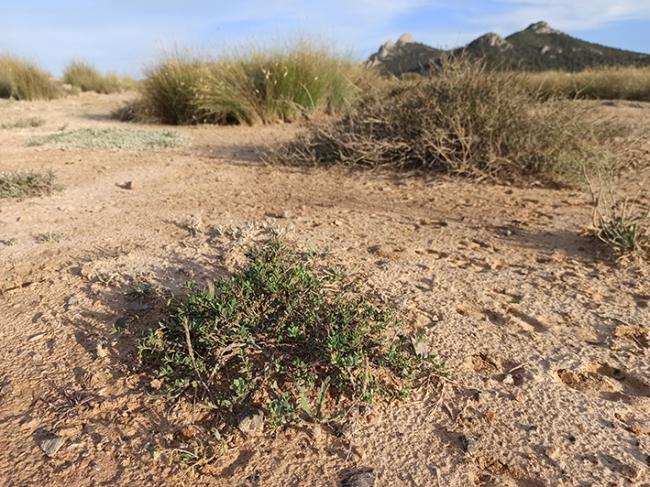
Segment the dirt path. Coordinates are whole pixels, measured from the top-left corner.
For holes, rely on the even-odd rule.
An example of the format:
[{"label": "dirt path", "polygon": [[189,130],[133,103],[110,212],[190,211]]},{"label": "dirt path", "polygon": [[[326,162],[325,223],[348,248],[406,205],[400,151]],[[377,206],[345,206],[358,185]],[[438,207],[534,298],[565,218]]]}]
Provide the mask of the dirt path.
[{"label": "dirt path", "polygon": [[[0,170],[53,169],[64,189],[46,198],[0,201],[0,472],[3,485],[244,485],[249,486],[336,485],[348,470],[373,468],[379,486],[480,485],[644,485],[650,482],[650,266],[646,263],[615,264],[597,243],[579,234],[592,218],[588,198],[580,192],[511,188],[440,179],[429,180],[333,170],[266,167],[255,160],[254,146],[290,139],[296,128],[182,128],[192,141],[188,146],[154,152],[76,151],[24,146],[29,136],[61,129],[118,125],[105,117],[124,97],[88,95],[47,103],[0,103],[0,113],[7,121],[36,114],[47,121],[39,128],[0,130]],[[156,400],[146,378],[136,371],[134,335],[157,318],[155,302],[147,309],[125,295],[141,282],[177,292],[185,280],[203,282],[220,269],[234,270],[247,243],[278,230],[300,245],[330,249],[330,258],[365,276],[374,296],[402,309],[412,327],[425,333],[431,348],[446,360],[455,380],[424,390],[402,403],[380,404],[341,430],[318,433],[306,426],[255,438],[235,437],[223,455],[206,465],[168,464],[170,450],[196,448],[193,426],[206,412]],[[611,112],[648,119],[650,106],[605,107]],[[648,199],[649,172],[630,178],[630,193],[645,188],[640,198]],[[45,456],[40,446],[53,434],[65,441],[52,459]],[[132,180],[132,191],[117,185]],[[51,241],[38,241],[46,233]]]}]

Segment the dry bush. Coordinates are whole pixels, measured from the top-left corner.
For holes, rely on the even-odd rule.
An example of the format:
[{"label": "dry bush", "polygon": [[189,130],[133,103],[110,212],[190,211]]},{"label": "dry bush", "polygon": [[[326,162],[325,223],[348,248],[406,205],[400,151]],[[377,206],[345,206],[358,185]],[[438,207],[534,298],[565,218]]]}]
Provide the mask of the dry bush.
[{"label": "dry bush", "polygon": [[11,56],[5,55],[0,57],[0,98],[12,98],[18,100],[52,99],[61,95],[62,91],[60,87],[57,83],[50,79],[50,75],[31,62]]},{"label": "dry bush", "polygon": [[322,113],[341,113],[349,109],[363,91],[379,80],[378,74],[345,57],[307,43],[280,50],[275,49],[259,51],[251,50],[216,61],[184,55],[173,55],[148,72],[144,81],[140,106],[145,116],[150,116],[164,123],[179,124],[202,123],[271,123],[279,121],[291,121],[305,114]]},{"label": "dry bush", "polygon": [[560,96],[573,98],[646,101],[650,101],[650,68],[626,67],[606,67],[608,68],[591,69],[576,73],[552,71],[528,75],[528,82],[530,86],[548,96]]},{"label": "dry bush", "polygon": [[15,172],[0,172],[0,198],[15,198],[46,195],[57,189],[56,180],[54,173],[50,171],[34,172],[17,171]]},{"label": "dry bush", "polygon": [[337,121],[314,124],[299,140],[275,152],[271,158],[295,164],[339,164],[397,169],[413,169],[458,174],[477,178],[511,182],[527,180],[564,184],[573,182],[587,167],[614,164],[614,160],[602,144],[605,139],[624,132],[622,128],[608,121],[595,121],[586,113],[587,108],[570,102],[547,98],[530,90],[520,74],[495,72],[484,69],[481,64],[465,60],[447,61],[435,72],[418,80],[395,82],[387,92],[368,97],[355,112]]}]

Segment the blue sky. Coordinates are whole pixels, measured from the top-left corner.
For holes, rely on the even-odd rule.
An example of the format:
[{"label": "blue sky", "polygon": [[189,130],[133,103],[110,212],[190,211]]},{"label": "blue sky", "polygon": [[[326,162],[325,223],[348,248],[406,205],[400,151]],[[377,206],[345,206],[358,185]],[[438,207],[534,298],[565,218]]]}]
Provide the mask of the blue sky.
[{"label": "blue sky", "polygon": [[314,38],[360,57],[365,57],[387,39],[409,32],[419,41],[439,47],[457,47],[488,31],[506,35],[539,20],[546,20],[554,27],[590,41],[650,53],[650,0],[318,0],[228,0],[0,0],[0,52],[9,52],[35,60],[55,74],[71,59],[89,60],[101,69],[137,75],[165,51],[176,47],[217,52],[251,44],[258,46],[282,43],[300,36]]}]

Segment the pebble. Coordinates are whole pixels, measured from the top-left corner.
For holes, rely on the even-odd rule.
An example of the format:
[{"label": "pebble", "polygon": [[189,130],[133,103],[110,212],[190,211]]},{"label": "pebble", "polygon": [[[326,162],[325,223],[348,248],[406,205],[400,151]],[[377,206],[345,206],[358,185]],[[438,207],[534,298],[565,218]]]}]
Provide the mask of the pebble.
[{"label": "pebble", "polygon": [[53,458],[57,453],[63,445],[65,443],[65,439],[51,433],[39,441],[39,446],[46,456]]},{"label": "pebble", "polygon": [[459,439],[465,452],[471,455],[478,452],[480,443],[479,444],[480,437],[476,435],[470,434],[462,434]]},{"label": "pebble", "polygon": [[121,317],[116,320],[115,324],[115,328],[118,330],[125,330],[128,326],[128,318],[126,317]]},{"label": "pebble", "polygon": [[108,349],[105,345],[100,342],[101,343],[97,343],[96,350],[97,355],[100,359],[101,358],[107,357],[109,353]]},{"label": "pebble", "polygon": [[79,301],[77,297],[76,296],[72,296],[67,300],[66,305],[68,306],[72,306],[78,304]]},{"label": "pebble", "polygon": [[1,386],[0,387],[0,397],[4,396],[8,394],[12,391],[13,387],[11,384],[5,384]]},{"label": "pebble", "polygon": [[372,470],[368,469],[363,469],[365,470],[360,470],[349,473],[343,477],[341,483],[342,487],[373,487],[375,483],[375,476]]},{"label": "pebble", "polygon": [[238,424],[238,429],[243,433],[248,435],[260,432],[263,428],[264,424],[264,413],[258,409],[254,409],[244,414],[240,420]]}]

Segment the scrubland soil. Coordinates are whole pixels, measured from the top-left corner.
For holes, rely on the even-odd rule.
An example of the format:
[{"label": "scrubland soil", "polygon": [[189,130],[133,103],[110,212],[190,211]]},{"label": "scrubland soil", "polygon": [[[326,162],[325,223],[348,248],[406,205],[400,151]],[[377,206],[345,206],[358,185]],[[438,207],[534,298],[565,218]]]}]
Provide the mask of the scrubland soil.
[{"label": "scrubland soil", "polygon": [[[292,138],[296,126],[179,128],[191,141],[187,146],[152,152],[69,150],[24,145],[29,137],[64,128],[127,126],[110,120],[107,115],[124,101],[124,96],[83,95],[52,102],[0,103],[0,115],[7,121],[34,115],[46,119],[44,127],[0,131],[0,171],[53,169],[63,189],[50,196],[0,202],[0,484],[7,486],[221,485],[272,486],[337,485],[347,473],[364,467],[373,471],[378,486],[554,485],[648,485],[650,481],[650,264],[634,260],[616,262],[600,243],[580,233],[592,222],[589,195],[577,190],[508,187],[441,178],[264,166],[255,154],[258,147]],[[348,425],[317,430],[308,425],[257,435],[235,434],[221,457],[169,463],[174,450],[195,450],[210,420],[209,412],[185,402],[171,403],[156,398],[155,383],[137,368],[135,337],[159,318],[162,299],[126,295],[141,283],[152,283],[163,293],[180,293],[183,281],[203,282],[217,274],[236,269],[248,244],[266,238],[274,230],[301,247],[327,249],[332,262],[345,265],[364,280],[373,298],[399,308],[411,330],[424,333],[430,348],[446,360],[453,379],[430,383],[401,402],[379,404],[352,417]],[[593,109],[640,124],[650,122],[650,104],[595,104]],[[628,174],[625,192],[648,204],[650,172]]]}]

